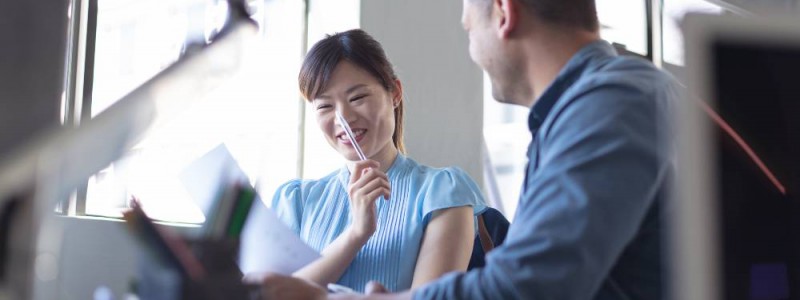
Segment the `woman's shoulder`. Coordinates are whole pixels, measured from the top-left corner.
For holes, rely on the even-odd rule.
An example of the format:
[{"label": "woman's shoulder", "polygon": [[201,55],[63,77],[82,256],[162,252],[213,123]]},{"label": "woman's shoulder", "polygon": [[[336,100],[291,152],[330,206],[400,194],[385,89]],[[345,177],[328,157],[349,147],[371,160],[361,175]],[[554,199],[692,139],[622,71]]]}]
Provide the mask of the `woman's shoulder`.
[{"label": "woman's shoulder", "polygon": [[418,188],[418,192],[422,194],[450,194],[455,193],[459,194],[464,193],[480,197],[481,192],[477,184],[468,173],[456,166],[440,167],[433,167],[419,163],[410,158],[406,158],[409,169],[408,175]]},{"label": "woman's shoulder", "polygon": [[338,170],[318,179],[292,179],[280,185],[276,190],[276,196],[282,196],[285,198],[299,197],[299,195],[308,195],[315,192],[324,190],[337,183],[337,178],[339,177],[341,170]]},{"label": "woman's shoulder", "polygon": [[[336,171],[318,179],[292,179],[282,184],[276,189],[269,207],[274,209],[282,219],[291,218],[299,219],[303,211],[316,209],[324,196],[329,195],[331,190],[337,185],[337,179],[338,171]],[[293,222],[290,219],[289,223]]]},{"label": "woman's shoulder", "polygon": [[457,166],[439,167],[434,167],[418,163],[412,159],[408,158],[411,172],[410,173],[425,182],[434,182],[438,184],[444,184],[449,183],[454,185],[467,184],[474,184],[474,180],[463,170]]},{"label": "woman's shoulder", "polygon": [[434,211],[440,209],[467,205],[473,206],[475,215],[480,212],[485,208],[485,202],[480,189],[474,180],[462,169],[456,166],[442,167],[433,167],[417,163],[411,173],[416,177],[419,183],[418,197],[421,210],[421,215],[425,216]]}]

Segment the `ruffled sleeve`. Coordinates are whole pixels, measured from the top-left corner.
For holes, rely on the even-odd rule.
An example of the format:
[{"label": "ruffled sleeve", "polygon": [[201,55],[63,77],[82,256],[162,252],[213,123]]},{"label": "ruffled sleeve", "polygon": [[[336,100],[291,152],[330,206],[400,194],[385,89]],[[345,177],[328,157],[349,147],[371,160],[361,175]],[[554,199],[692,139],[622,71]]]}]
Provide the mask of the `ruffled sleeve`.
[{"label": "ruffled sleeve", "polygon": [[296,180],[292,180],[280,186],[276,191],[271,202],[271,208],[284,223],[292,229],[295,233],[299,234],[300,232],[302,218],[303,208],[301,185],[301,180],[297,179]]},{"label": "ruffled sleeve", "polygon": [[474,214],[477,215],[486,209],[485,201],[476,183],[461,169],[454,167],[432,170],[422,189],[422,198],[420,211],[425,225],[430,219],[433,212],[442,209],[464,206],[472,206]]}]

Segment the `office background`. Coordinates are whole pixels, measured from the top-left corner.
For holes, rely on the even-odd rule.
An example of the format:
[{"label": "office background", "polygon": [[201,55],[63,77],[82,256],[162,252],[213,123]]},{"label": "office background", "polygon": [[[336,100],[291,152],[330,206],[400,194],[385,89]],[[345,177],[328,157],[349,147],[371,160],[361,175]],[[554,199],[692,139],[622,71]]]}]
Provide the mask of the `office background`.
[{"label": "office background", "polygon": [[[483,181],[485,172],[481,152],[483,142],[474,135],[479,131],[501,132],[502,140],[486,139],[491,161],[490,170],[502,185],[502,198],[508,214],[512,214],[525,157],[518,148],[527,144],[524,128],[525,110],[498,106],[489,100],[481,71],[468,59],[466,38],[460,26],[460,1],[391,0],[367,1],[311,0],[308,13],[308,39],[303,40],[304,1],[267,0],[259,4],[264,21],[281,19],[287,24],[275,24],[277,36],[288,43],[270,50],[269,35],[265,47],[274,53],[294,53],[287,71],[262,74],[275,82],[274,90],[279,90],[287,102],[297,103],[294,67],[299,65],[302,49],[325,33],[361,26],[382,42],[404,83],[407,105],[406,135],[409,153],[420,161],[437,166],[459,165],[478,181]],[[39,1],[6,1],[0,4],[0,35],[5,41],[0,48],[0,118],[0,155],[47,128],[61,124],[78,127],[81,120],[100,110],[102,101],[111,101],[146,78],[135,78],[117,90],[101,93],[106,86],[99,80],[87,84],[86,79],[86,58],[78,59],[81,55],[95,54],[95,72],[102,57],[101,48],[86,50],[87,40],[101,45],[104,32],[71,36],[67,34],[76,28],[87,28],[92,25],[90,20],[76,18],[90,13],[90,3],[100,4],[94,29],[101,27],[103,0],[86,0],[79,2],[43,0]],[[124,293],[135,273],[136,245],[118,220],[93,216],[114,216],[108,210],[125,204],[125,198],[100,202],[93,208],[89,199],[91,183],[99,183],[102,178],[96,178],[74,196],[73,204],[62,207],[66,215],[77,215],[81,218],[66,218],[61,274],[83,274],[79,276],[63,276],[59,287],[68,298],[86,298],[99,285],[105,285],[116,294]],[[721,13],[758,13],[751,5],[756,3],[778,9],[798,9],[800,1],[787,0],[751,1],[744,0],[716,1],[664,0],[663,5],[655,5],[650,16],[644,1],[615,1],[598,1],[602,22],[607,25],[604,36],[627,46],[629,50],[650,57],[680,77],[682,63],[678,45],[680,37],[670,37],[668,32],[682,12],[692,9]],[[327,147],[315,133],[316,126],[301,106],[292,114],[284,114],[298,126],[279,129],[294,133],[277,138],[292,146],[287,156],[275,155],[272,166],[289,161],[288,166],[274,167],[285,171],[269,179],[275,182],[294,176],[317,177],[341,162],[335,160],[335,153],[313,152]],[[629,19],[640,23],[619,25],[638,33],[632,36],[615,32],[613,13],[621,11],[623,7],[641,7],[641,16]],[[254,174],[262,174],[271,160],[251,154],[259,165],[251,168]],[[657,32],[651,52],[647,47],[647,32]],[[291,13],[269,15],[269,8],[285,9]],[[260,90],[253,86],[253,93],[270,93],[270,86]],[[240,153],[255,153],[259,151],[242,147]],[[267,135],[272,132],[255,130],[254,135]],[[263,123],[240,124],[248,129]],[[81,94],[86,90],[92,90],[100,94]],[[169,64],[167,56],[159,65]],[[270,184],[263,183],[264,190],[269,190]],[[164,211],[177,210],[172,205]],[[329,13],[336,8],[342,13]],[[92,107],[92,112],[80,111]]]}]

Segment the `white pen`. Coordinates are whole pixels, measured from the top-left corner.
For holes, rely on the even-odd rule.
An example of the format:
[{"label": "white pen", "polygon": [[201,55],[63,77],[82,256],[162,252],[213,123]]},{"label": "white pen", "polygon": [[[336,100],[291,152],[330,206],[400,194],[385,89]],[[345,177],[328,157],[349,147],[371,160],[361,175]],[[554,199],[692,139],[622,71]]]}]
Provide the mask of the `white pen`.
[{"label": "white pen", "polygon": [[354,135],[348,123],[344,117],[339,110],[336,110],[335,113],[338,121],[340,125],[344,130],[346,135],[350,141],[353,146],[359,157],[362,161],[367,159],[356,140]]},{"label": "white pen", "polygon": [[[367,159],[356,140],[354,135],[348,123],[344,117],[339,110],[336,110],[335,113],[337,119],[340,125],[344,130],[346,135],[350,141],[357,153],[359,157],[362,161]],[[379,196],[379,199],[384,199],[384,196]]]}]

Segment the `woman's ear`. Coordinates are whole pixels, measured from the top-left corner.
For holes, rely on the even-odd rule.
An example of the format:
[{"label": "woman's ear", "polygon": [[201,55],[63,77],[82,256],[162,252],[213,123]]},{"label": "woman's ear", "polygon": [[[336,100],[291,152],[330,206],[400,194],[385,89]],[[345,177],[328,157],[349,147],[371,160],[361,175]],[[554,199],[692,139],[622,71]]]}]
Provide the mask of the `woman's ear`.
[{"label": "woman's ear", "polygon": [[399,79],[395,79],[395,88],[393,92],[392,99],[392,104],[394,108],[397,108],[400,104],[403,98],[403,90],[401,81]]}]

